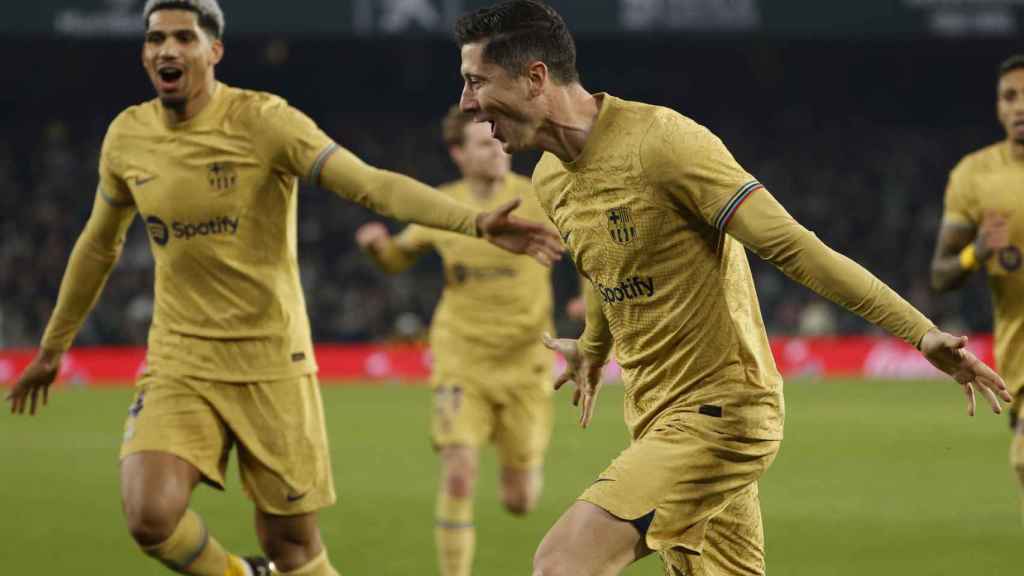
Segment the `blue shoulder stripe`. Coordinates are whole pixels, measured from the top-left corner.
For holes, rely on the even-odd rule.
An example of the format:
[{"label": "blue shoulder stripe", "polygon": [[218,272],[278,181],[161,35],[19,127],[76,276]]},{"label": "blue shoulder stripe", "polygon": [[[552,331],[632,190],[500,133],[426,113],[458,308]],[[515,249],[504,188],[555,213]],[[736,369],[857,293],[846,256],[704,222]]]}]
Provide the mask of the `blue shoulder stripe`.
[{"label": "blue shoulder stripe", "polygon": [[101,186],[97,186],[97,192],[106,203],[114,207],[124,208],[125,207],[131,207],[136,204],[130,200],[118,200],[109,195]]},{"label": "blue shoulder stripe", "polygon": [[717,230],[724,232],[727,225],[738,208],[750,194],[759,189],[765,187],[755,179],[740,187],[734,195],[720,210],[715,220],[714,225]]},{"label": "blue shoulder stripe", "polygon": [[317,157],[308,175],[307,182],[315,186],[319,186],[322,170],[329,157],[340,148],[338,144],[332,142],[324,148]]}]

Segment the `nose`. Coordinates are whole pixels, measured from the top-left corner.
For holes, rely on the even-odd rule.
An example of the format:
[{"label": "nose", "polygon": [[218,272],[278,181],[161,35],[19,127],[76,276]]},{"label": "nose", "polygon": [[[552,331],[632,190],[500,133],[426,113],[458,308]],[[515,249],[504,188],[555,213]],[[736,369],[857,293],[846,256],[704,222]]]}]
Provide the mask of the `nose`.
[{"label": "nose", "polygon": [[459,104],[461,112],[470,113],[475,112],[480,108],[468,85],[464,85]]},{"label": "nose", "polygon": [[172,39],[168,39],[162,42],[158,49],[157,54],[158,59],[163,60],[172,60],[177,59],[180,53],[177,43]]}]

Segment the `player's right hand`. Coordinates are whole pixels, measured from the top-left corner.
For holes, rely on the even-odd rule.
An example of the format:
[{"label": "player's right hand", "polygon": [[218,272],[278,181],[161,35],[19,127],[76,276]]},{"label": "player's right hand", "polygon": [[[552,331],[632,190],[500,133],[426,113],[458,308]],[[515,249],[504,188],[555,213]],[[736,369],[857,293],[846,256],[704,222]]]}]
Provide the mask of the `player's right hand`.
[{"label": "player's right hand", "polygon": [[369,222],[359,227],[356,232],[355,239],[359,248],[365,251],[373,251],[378,249],[386,242],[390,239],[390,233],[385,225],[379,222]]},{"label": "player's right hand", "polygon": [[984,214],[975,243],[975,252],[978,259],[983,262],[1000,250],[1009,246],[1010,234],[1009,221],[1011,213],[988,210]]},{"label": "player's right hand", "polygon": [[41,394],[42,405],[46,405],[48,401],[48,391],[51,384],[55,381],[60,369],[62,353],[48,350],[40,350],[36,356],[24,370],[10,393],[6,396],[5,401],[11,401],[11,414],[23,414],[28,405],[31,416],[36,413],[37,403]]},{"label": "player's right hand", "polygon": [[922,339],[920,347],[921,353],[937,368],[952,377],[962,388],[967,398],[969,417],[975,414],[975,387],[985,397],[994,413],[999,414],[1002,410],[999,399],[1011,403],[1012,398],[1002,378],[966,348],[967,340],[965,336],[957,337],[932,327]]},{"label": "player's right hand", "polygon": [[579,350],[578,341],[574,339],[556,339],[548,334],[544,334],[543,341],[546,347],[561,354],[567,363],[566,369],[556,380],[554,386],[555,390],[559,390],[564,384],[571,381],[575,386],[572,402],[574,406],[581,406],[580,423],[581,427],[586,428],[591,421],[601,383],[602,367],[601,363],[593,362]]}]

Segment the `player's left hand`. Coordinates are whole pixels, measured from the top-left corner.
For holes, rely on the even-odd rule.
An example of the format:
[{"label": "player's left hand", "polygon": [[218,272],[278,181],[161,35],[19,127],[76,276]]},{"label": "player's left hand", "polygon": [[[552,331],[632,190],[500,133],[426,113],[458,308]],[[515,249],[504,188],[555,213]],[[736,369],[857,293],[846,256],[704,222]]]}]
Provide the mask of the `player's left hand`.
[{"label": "player's left hand", "polygon": [[521,254],[528,254],[544,266],[549,266],[561,259],[563,247],[556,232],[546,226],[510,215],[520,205],[520,200],[516,199],[505,204],[493,211],[481,213],[477,218],[477,227],[481,235],[493,244],[511,252]]},{"label": "player's left hand", "polygon": [[926,333],[920,345],[922,354],[937,368],[950,376],[959,383],[967,397],[968,405],[968,415],[973,416],[975,412],[975,387],[985,397],[994,413],[1001,414],[1002,408],[999,399],[1010,403],[1012,399],[1003,380],[996,372],[982,362],[972,353],[966,349],[967,336],[957,337],[934,328]]},{"label": "player's left hand", "polygon": [[544,334],[543,341],[546,347],[561,354],[564,358],[567,364],[566,370],[556,379],[554,386],[555,390],[559,389],[566,383],[572,381],[575,386],[572,402],[574,406],[580,406],[582,401],[580,420],[581,427],[586,428],[591,421],[601,383],[602,369],[602,364],[593,361],[581,352],[576,339],[555,339],[548,334]]}]

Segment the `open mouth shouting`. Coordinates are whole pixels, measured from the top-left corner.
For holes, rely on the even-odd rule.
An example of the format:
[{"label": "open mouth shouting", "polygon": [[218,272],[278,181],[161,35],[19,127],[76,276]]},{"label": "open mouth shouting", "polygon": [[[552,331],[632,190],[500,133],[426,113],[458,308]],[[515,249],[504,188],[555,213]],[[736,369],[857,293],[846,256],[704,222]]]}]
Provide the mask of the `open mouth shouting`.
[{"label": "open mouth shouting", "polygon": [[157,69],[157,88],[162,93],[176,93],[181,89],[184,76],[184,70],[180,65],[174,64],[160,64]]}]

